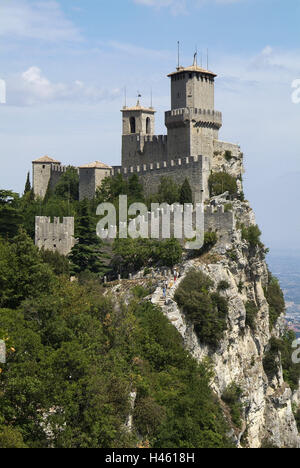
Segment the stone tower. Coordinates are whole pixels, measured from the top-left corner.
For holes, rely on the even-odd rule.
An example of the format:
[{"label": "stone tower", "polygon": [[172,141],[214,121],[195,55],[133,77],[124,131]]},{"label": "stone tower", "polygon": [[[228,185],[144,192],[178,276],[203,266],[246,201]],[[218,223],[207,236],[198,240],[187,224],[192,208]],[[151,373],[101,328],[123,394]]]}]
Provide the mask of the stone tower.
[{"label": "stone tower", "polygon": [[103,180],[107,177],[111,176],[112,167],[98,161],[92,163],[84,165],[79,167],[79,199],[82,200],[86,198],[91,200],[95,195],[96,191],[101,185]]},{"label": "stone tower", "polygon": [[126,167],[132,164],[133,159],[143,152],[145,142],[154,135],[155,127],[155,111],[151,106],[150,108],[142,107],[138,99],[136,106],[131,108],[124,106],[121,111],[123,115],[122,145],[122,166]]},{"label": "stone tower", "polygon": [[214,149],[214,140],[218,140],[218,132],[222,125],[222,114],[214,110],[214,83],[217,75],[212,72],[199,67],[194,59],[194,64],[189,67],[178,67],[176,71],[168,75],[171,80],[171,111],[165,113],[165,121],[168,131],[168,153],[174,159],[189,157],[196,157],[200,155],[205,157],[212,158]]}]

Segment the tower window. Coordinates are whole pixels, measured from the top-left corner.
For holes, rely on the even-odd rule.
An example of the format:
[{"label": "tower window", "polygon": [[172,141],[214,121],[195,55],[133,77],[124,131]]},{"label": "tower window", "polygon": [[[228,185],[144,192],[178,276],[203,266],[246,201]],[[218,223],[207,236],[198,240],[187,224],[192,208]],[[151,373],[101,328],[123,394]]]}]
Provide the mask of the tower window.
[{"label": "tower window", "polygon": [[149,117],[147,117],[146,122],[146,134],[151,134],[151,121]]},{"label": "tower window", "polygon": [[135,117],[131,117],[130,120],[130,132],[133,134],[137,133],[136,132],[136,122]]}]

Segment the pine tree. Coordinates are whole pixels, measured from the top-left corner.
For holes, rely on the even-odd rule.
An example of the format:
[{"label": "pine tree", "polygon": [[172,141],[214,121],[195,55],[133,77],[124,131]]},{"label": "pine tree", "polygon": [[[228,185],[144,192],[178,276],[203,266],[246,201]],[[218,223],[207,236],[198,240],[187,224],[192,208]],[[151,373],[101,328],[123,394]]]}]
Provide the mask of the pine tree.
[{"label": "pine tree", "polygon": [[24,194],[31,192],[31,185],[30,178],[30,174],[28,171],[27,176],[27,178],[25,186]]},{"label": "pine tree", "polygon": [[19,226],[23,223],[23,218],[19,203],[19,198],[17,194],[11,191],[0,190],[0,236],[5,237],[12,238],[17,234]]},{"label": "pine tree", "polygon": [[100,275],[105,272],[105,267],[101,260],[102,250],[101,252],[102,242],[98,237],[96,233],[96,225],[95,220],[90,213],[88,200],[84,200],[81,204],[80,209],[79,218],[77,222],[77,227],[75,235],[78,240],[77,244],[73,248],[69,256],[71,263],[71,272],[77,275],[82,272],[87,271]]},{"label": "pine tree", "polygon": [[192,191],[190,184],[187,178],[186,178],[183,183],[181,187],[180,194],[180,204],[183,205],[186,203],[191,203],[193,202],[193,198]]}]

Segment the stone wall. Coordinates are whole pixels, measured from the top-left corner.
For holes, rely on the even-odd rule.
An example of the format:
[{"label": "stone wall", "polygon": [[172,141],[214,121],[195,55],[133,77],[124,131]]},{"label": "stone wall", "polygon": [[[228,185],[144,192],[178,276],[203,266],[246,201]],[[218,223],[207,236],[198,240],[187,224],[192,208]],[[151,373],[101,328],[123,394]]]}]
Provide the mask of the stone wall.
[{"label": "stone wall", "polygon": [[61,223],[59,218],[54,218],[54,222],[51,222],[51,218],[47,217],[36,217],[35,222],[35,244],[39,249],[44,248],[45,250],[56,251],[63,255],[68,255],[75,244],[74,233],[74,217],[65,217]]},{"label": "stone wall", "polygon": [[113,175],[122,174],[124,178],[129,178],[131,175],[136,174],[140,177],[146,193],[151,194],[156,193],[162,177],[172,177],[177,184],[182,184],[187,177],[189,181],[194,195],[194,202],[200,202],[207,197],[207,187],[203,186],[203,182],[202,178],[204,169],[208,163],[208,160],[202,158],[202,156],[197,157],[180,159],[140,165],[127,167],[113,167]]},{"label": "stone wall", "polygon": [[235,228],[235,217],[233,211],[225,212],[223,205],[216,207],[210,206],[206,208],[205,213],[205,232],[217,232],[218,238],[223,244],[229,242],[232,236],[233,231]]}]

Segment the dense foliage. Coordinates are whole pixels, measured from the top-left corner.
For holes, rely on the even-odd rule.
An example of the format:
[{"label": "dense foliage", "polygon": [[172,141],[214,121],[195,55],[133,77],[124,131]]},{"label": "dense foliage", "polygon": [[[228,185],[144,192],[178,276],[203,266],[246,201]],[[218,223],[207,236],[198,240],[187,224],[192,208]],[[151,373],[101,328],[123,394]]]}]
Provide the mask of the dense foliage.
[{"label": "dense foliage", "polygon": [[237,384],[233,382],[232,384],[228,386],[222,395],[222,400],[226,403],[230,410],[232,422],[237,428],[242,429],[243,406],[240,399],[241,399],[243,393],[241,389]]},{"label": "dense foliage", "polygon": [[178,240],[174,239],[168,239],[163,241],[159,241],[148,239],[116,239],[113,248],[115,255],[113,261],[115,269],[118,269],[118,273],[128,273],[137,271],[145,267],[149,267],[157,265],[171,267],[180,262],[182,258],[183,250]]},{"label": "dense foliage", "polygon": [[193,324],[197,335],[202,343],[212,346],[213,348],[217,348],[225,330],[227,329],[228,304],[226,299],[216,292],[212,292],[213,284],[211,280],[206,275],[201,272],[191,270],[182,281],[175,294],[175,300],[181,308],[186,316]]},{"label": "dense foliage", "polygon": [[[51,259],[39,252],[22,229],[13,240],[0,240],[0,339],[5,340],[7,348],[7,363],[0,366],[0,447],[32,447],[82,448],[93,447],[135,447],[141,438],[153,447],[226,447],[231,445],[226,436],[228,430],[219,405],[209,386],[211,373],[207,365],[200,365],[184,350],[181,337],[158,308],[147,302],[141,303],[135,291],[127,307],[120,302],[116,307],[116,297],[104,296],[101,284],[97,281],[71,283],[68,276],[54,270]],[[131,432],[126,429],[126,422],[130,413],[130,394],[134,390],[137,395],[133,414],[134,426]]]},{"label": "dense foliage", "polygon": [[257,225],[252,225],[248,227],[242,226],[242,238],[247,241],[250,245],[250,246],[255,248],[255,247],[259,246],[260,247],[264,247],[260,239],[262,233]]},{"label": "dense foliage", "polygon": [[278,279],[276,278],[269,272],[269,279],[268,284],[264,291],[265,292],[265,296],[269,305],[269,312],[270,330],[272,330],[278,319],[285,311],[285,302],[284,295],[281,289]]}]

